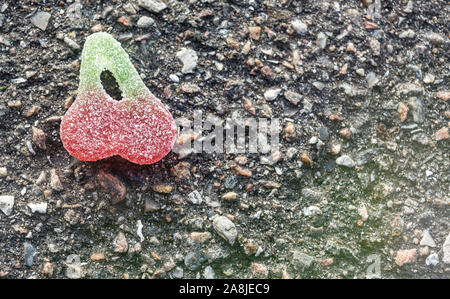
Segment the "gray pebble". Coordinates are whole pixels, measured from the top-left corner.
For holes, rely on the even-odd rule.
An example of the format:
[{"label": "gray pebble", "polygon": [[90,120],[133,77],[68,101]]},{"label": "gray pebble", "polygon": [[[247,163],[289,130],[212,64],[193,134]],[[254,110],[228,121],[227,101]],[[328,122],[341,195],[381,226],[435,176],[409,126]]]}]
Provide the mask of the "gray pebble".
[{"label": "gray pebble", "polygon": [[399,38],[403,39],[408,38],[412,39],[413,38],[414,38],[416,34],[415,33],[412,29],[407,29],[409,30],[403,31],[403,32],[399,34]]},{"label": "gray pebble", "polygon": [[176,83],[179,83],[179,77],[175,74],[171,74],[170,76],[169,74],[169,78],[172,82]]},{"label": "gray pebble", "polygon": [[215,279],[215,273],[212,267],[211,266],[207,266],[204,270],[203,275],[205,279]]},{"label": "gray pebble", "polygon": [[436,244],[432,238],[428,230],[424,230],[423,233],[422,240],[421,238],[420,245],[423,246],[436,247]]},{"label": "gray pebble", "polygon": [[2,44],[6,46],[10,46],[11,45],[10,41],[6,38],[0,35],[0,44]]},{"label": "gray pebble", "polygon": [[179,279],[183,278],[184,273],[182,272],[184,272],[182,268],[180,267],[176,267],[172,270],[171,275],[173,278],[177,278]]},{"label": "gray pebble", "polygon": [[439,264],[439,258],[437,253],[433,253],[431,254],[426,258],[425,263],[428,266],[435,266]]},{"label": "gray pebble", "polygon": [[234,223],[224,216],[218,216],[214,218],[213,222],[213,226],[216,232],[222,237],[226,240],[227,240],[230,245],[233,245],[237,236],[237,230]]},{"label": "gray pebble", "polygon": [[167,8],[167,6],[163,1],[159,0],[139,0],[138,3],[138,5],[147,10],[151,12],[158,13]]},{"label": "gray pebble", "polygon": [[269,89],[264,93],[264,97],[266,101],[272,101],[276,99],[280,93],[281,91],[281,89]]},{"label": "gray pebble", "polygon": [[[81,14],[82,5],[79,0],[77,0],[67,8],[66,13],[66,14],[70,21],[74,22],[75,21],[79,21],[82,15]],[[112,9],[114,7],[110,6],[108,6]]]},{"label": "gray pebble", "polygon": [[301,252],[298,250],[294,250],[292,259],[293,257],[292,263],[296,268],[301,269],[309,268],[312,264],[314,262],[314,258],[311,256]]},{"label": "gray pebble", "polygon": [[443,245],[442,252],[443,250],[443,262],[447,264],[450,264],[450,233],[449,233]]},{"label": "gray pebble", "polygon": [[370,89],[377,85],[379,81],[379,80],[375,73],[373,72],[369,72],[366,77],[367,87]]},{"label": "gray pebble", "polygon": [[441,34],[433,32],[430,32],[425,35],[425,39],[427,40],[434,45],[440,45],[446,42],[446,38],[441,35]]},{"label": "gray pebble", "polygon": [[326,127],[323,126],[319,128],[319,136],[321,140],[326,141],[329,137],[329,133],[327,127]]},{"label": "gray pebble", "polygon": [[321,91],[322,90],[325,88],[325,84],[321,82],[317,81],[313,82],[312,85],[316,88]]},{"label": "gray pebble", "polygon": [[295,105],[296,105],[302,100],[303,96],[297,93],[291,91],[288,91],[284,92],[284,97],[291,103]]},{"label": "gray pebble", "polygon": [[371,47],[374,56],[379,56],[380,54],[381,47],[380,42],[376,39],[370,39],[369,43],[370,49]]},{"label": "gray pebble", "polygon": [[192,271],[197,270],[206,259],[203,254],[202,251],[198,250],[196,251],[192,251],[186,254],[185,259],[184,257],[184,262],[187,268]]},{"label": "gray pebble", "polygon": [[133,35],[133,34],[129,32],[127,33],[123,33],[119,35],[118,40],[118,41],[122,42],[127,41],[132,39]]},{"label": "gray pebble", "polygon": [[47,204],[46,202],[43,202],[39,203],[30,203],[27,205],[30,209],[32,213],[33,213],[37,212],[41,214],[45,214],[47,210]]},{"label": "gray pebble", "polygon": [[75,51],[76,51],[80,50],[80,46],[74,41],[71,39],[67,37],[64,37],[64,43],[68,45],[69,47]]},{"label": "gray pebble", "polygon": [[355,162],[347,155],[343,155],[336,159],[336,164],[338,164],[338,165],[351,168],[355,166]]},{"label": "gray pebble", "polygon": [[12,212],[14,204],[14,196],[7,195],[3,195],[1,196],[0,197],[0,210],[7,216],[9,216]]},{"label": "gray pebble", "polygon": [[44,31],[45,31],[48,25],[51,14],[47,12],[37,11],[31,18],[31,23],[40,29]]},{"label": "gray pebble", "polygon": [[297,19],[291,22],[292,27],[295,31],[298,34],[303,35],[307,33],[308,25]]},{"label": "gray pebble", "polygon": [[31,244],[26,242],[25,244],[24,242],[24,257],[26,266],[30,267],[32,266],[34,262],[34,258],[36,254],[36,250],[35,249]]},{"label": "gray pebble", "polygon": [[320,32],[317,36],[316,40],[316,44],[320,49],[324,49],[326,47],[327,41],[327,36],[322,32]]},{"label": "gray pebble", "polygon": [[195,51],[191,49],[183,48],[176,54],[177,58],[182,61],[183,64],[182,73],[186,74],[187,73],[192,73],[198,62],[198,57]]},{"label": "gray pebble", "polygon": [[193,204],[194,204],[198,205],[202,203],[203,199],[200,193],[196,190],[194,190],[194,191],[188,194],[189,201]]},{"label": "gray pebble", "polygon": [[140,28],[149,28],[155,24],[155,22],[153,18],[145,16],[143,16],[138,20],[137,25],[137,27]]},{"label": "gray pebble", "polygon": [[414,122],[419,123],[423,123],[424,121],[424,113],[423,104],[421,99],[417,97],[411,97],[408,102],[409,106],[410,106]]},{"label": "gray pebble", "polygon": [[154,200],[152,199],[147,198],[145,201],[145,205],[144,210],[146,212],[154,212],[159,210],[160,208],[160,204]]}]

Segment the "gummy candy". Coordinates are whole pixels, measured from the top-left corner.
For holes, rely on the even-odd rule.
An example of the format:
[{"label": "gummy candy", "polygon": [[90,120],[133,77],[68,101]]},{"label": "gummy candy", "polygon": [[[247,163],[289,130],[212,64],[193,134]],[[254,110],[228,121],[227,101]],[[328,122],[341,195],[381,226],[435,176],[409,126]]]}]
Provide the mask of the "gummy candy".
[{"label": "gummy candy", "polygon": [[[77,97],[62,119],[60,130],[61,139],[66,150],[77,159],[85,161],[95,161],[115,155],[119,155],[135,164],[151,164],[160,160],[171,151],[176,139],[177,128],[172,116],[163,104],[147,88],[131,62],[128,55],[117,41],[110,35],[103,32],[91,34],[87,39],[83,48],[80,72],[80,82]],[[104,89],[99,75],[106,70],[110,71],[117,81],[122,94],[122,100],[118,101],[114,100]]]}]

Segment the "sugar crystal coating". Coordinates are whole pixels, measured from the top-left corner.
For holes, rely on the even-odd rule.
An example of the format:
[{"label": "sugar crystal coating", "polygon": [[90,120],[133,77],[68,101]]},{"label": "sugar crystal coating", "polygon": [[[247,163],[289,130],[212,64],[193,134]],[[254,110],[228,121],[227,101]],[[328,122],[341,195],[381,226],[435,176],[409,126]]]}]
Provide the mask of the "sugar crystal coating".
[{"label": "sugar crystal coating", "polygon": [[[171,114],[161,102],[148,89],[133,66],[127,54],[113,37],[107,33],[99,32],[88,37],[83,48],[80,75],[80,83],[76,100],[66,113],[61,122],[60,134],[64,146],[70,154],[80,160],[87,161],[94,161],[114,155],[118,155],[134,163],[141,164],[149,164],[157,162],[170,152],[176,139],[176,125]],[[108,70],[113,74],[117,81],[123,97],[122,101],[116,101],[109,96],[101,84],[100,76],[103,70]]]}]

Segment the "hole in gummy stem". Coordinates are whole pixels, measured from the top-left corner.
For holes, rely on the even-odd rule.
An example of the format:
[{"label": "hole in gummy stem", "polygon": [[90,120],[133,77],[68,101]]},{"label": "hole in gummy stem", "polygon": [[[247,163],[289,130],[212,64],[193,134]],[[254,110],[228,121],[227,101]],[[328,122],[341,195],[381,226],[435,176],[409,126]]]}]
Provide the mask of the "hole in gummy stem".
[{"label": "hole in gummy stem", "polygon": [[122,93],[116,80],[114,76],[110,71],[106,70],[104,70],[100,75],[101,82],[104,89],[109,96],[115,100],[118,101],[122,100]]}]

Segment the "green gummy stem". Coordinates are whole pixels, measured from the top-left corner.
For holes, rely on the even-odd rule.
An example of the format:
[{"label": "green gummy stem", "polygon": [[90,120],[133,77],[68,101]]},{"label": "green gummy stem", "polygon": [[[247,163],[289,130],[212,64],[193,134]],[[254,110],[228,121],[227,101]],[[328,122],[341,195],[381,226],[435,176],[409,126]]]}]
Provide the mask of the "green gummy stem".
[{"label": "green gummy stem", "polygon": [[114,76],[118,84],[124,98],[128,98],[132,99],[141,94],[148,92],[148,90],[132,63],[128,55],[121,46],[122,45],[109,34],[104,32],[99,32],[91,35],[87,38],[82,51],[82,59],[80,71],[80,81],[79,92],[94,90],[103,89],[100,77],[101,73],[105,70],[110,71]]}]

